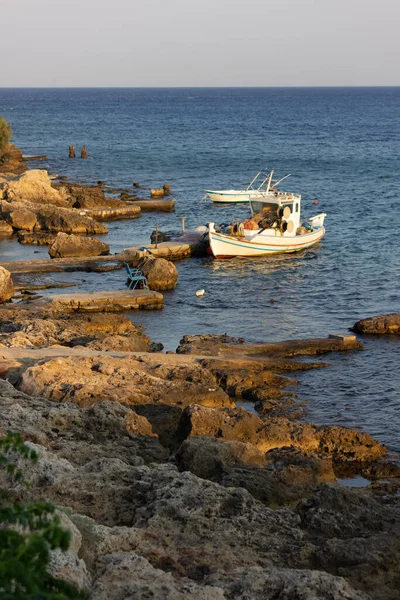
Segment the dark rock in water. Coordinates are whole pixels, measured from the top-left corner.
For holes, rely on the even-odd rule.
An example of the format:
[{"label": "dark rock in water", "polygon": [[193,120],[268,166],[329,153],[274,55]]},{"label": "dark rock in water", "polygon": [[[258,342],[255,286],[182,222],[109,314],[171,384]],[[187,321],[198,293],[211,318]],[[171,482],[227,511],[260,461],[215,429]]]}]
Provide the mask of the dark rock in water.
[{"label": "dark rock in water", "polygon": [[383,334],[400,335],[400,313],[395,313],[391,314],[381,315],[364,319],[357,322],[352,328],[353,331],[366,334],[378,334],[385,335]]},{"label": "dark rock in water", "polygon": [[70,145],[69,148],[69,158],[75,158],[75,147],[74,145]]},{"label": "dark rock in water", "polygon": [[213,334],[203,334],[201,335],[186,335],[180,340],[180,344],[176,351],[178,353],[183,354],[196,353],[201,354],[205,351],[210,351],[212,348],[212,353],[215,355],[223,344],[243,344],[245,339],[232,337],[225,334],[221,335]]},{"label": "dark rock in water", "polygon": [[152,244],[165,242],[166,241],[170,241],[172,236],[172,234],[165,233],[161,231],[156,232],[154,229],[151,235],[151,242]]},{"label": "dark rock in water", "polygon": [[81,153],[81,158],[88,158],[88,154],[85,146],[82,146]]},{"label": "dark rock in water", "polygon": [[109,254],[109,246],[103,242],[95,238],[90,238],[74,235],[70,235],[60,232],[55,239],[49,249],[49,255],[53,258],[73,257],[82,256],[97,256]]},{"label": "dark rock in water", "polygon": [[56,234],[52,233],[42,232],[44,233],[30,233],[19,231],[18,234],[18,242],[22,244],[40,245],[51,245],[57,237]]}]

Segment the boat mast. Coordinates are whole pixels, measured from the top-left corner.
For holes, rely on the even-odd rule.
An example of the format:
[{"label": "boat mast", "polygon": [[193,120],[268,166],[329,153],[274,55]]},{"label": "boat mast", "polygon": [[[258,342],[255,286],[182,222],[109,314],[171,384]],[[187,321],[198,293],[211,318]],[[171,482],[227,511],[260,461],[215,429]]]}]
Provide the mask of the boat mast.
[{"label": "boat mast", "polygon": [[270,190],[272,178],[274,171],[272,170],[269,176],[267,185],[266,189],[266,193],[268,194]]}]

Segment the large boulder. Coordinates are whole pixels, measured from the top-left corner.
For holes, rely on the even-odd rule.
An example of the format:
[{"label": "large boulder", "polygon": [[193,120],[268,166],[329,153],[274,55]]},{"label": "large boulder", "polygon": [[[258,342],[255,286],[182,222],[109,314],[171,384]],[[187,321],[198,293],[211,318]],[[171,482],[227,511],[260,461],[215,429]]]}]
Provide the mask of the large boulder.
[{"label": "large boulder", "polygon": [[400,335],[400,313],[395,313],[391,314],[381,315],[360,320],[354,325],[352,329],[357,332],[367,334],[385,334]]},{"label": "large boulder", "polygon": [[148,281],[149,288],[153,290],[160,291],[174,289],[178,279],[178,272],[175,266],[172,262],[162,258],[146,257],[139,261],[138,266]]},{"label": "large boulder", "polygon": [[68,206],[67,194],[63,188],[57,190],[52,187],[50,178],[46,170],[37,170],[28,170],[16,180],[8,182],[3,191],[3,196],[10,201],[26,202],[66,207]]},{"label": "large boulder", "polygon": [[[70,233],[89,234],[107,234],[108,230],[103,224],[96,221],[90,217],[80,214],[79,210],[59,207],[58,208],[42,205],[37,207],[36,211],[37,223],[35,230],[39,230]],[[30,209],[33,206],[29,205]]]},{"label": "large boulder", "polygon": [[110,247],[103,242],[97,239],[68,234],[60,232],[50,247],[48,253],[53,258],[71,257],[82,256],[97,256],[109,254]]},{"label": "large boulder", "polygon": [[10,225],[14,230],[21,230],[32,231],[37,223],[36,213],[23,203],[21,202],[15,202],[1,201],[0,199],[0,218]]},{"label": "large boulder", "polygon": [[8,300],[12,297],[14,292],[14,288],[10,273],[4,268],[0,266],[0,302],[4,302]]}]

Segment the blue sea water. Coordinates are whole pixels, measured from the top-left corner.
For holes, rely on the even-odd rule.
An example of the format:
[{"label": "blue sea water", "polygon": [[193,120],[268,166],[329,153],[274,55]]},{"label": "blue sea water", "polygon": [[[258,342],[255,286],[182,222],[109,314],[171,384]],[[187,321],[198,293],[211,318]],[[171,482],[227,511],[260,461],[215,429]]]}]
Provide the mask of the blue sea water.
[{"label": "blue sea water", "polygon": [[[243,336],[249,341],[272,341],[345,332],[357,319],[372,315],[400,311],[400,255],[398,237],[400,226],[400,88],[251,88],[183,89],[0,89],[0,114],[13,124],[14,142],[27,154],[47,154],[47,160],[39,165],[73,180],[129,187],[136,181],[148,188],[170,183],[177,205],[175,214],[147,214],[135,221],[110,222],[107,240],[113,251],[147,242],[156,222],[161,230],[179,230],[181,216],[185,216],[187,230],[212,220],[220,222],[246,216],[248,207],[216,206],[202,199],[206,188],[242,187],[262,168],[274,169],[278,176],[292,173],[281,189],[301,193],[303,217],[325,211],[327,234],[320,246],[300,254],[249,260],[217,261],[209,258],[183,261],[178,265],[179,284],[175,291],[166,294],[163,313],[137,313],[131,319],[144,324],[152,339],[163,342],[167,349],[174,349],[184,334],[215,332]],[[364,428],[396,450],[400,450],[400,340],[365,338],[365,351],[329,357],[332,367],[300,374],[300,397],[309,400],[307,417],[316,422],[331,422]],[[46,255],[47,248],[24,248],[13,241],[0,242],[0,260]],[[120,272],[99,275],[79,274],[86,289],[124,287]],[[87,146],[89,159],[68,159],[68,145]],[[207,291],[200,299],[194,295],[199,287]]]}]

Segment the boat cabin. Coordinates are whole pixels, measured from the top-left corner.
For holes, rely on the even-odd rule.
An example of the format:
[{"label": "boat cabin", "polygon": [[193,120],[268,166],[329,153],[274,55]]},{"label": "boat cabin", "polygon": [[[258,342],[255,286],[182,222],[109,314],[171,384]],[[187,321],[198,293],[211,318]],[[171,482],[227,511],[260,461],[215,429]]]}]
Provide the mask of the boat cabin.
[{"label": "boat cabin", "polygon": [[297,230],[300,226],[300,208],[301,196],[290,194],[285,194],[279,193],[274,197],[265,198],[261,197],[250,200],[250,206],[252,214],[252,220],[257,221],[261,229],[280,229],[283,235],[294,235]]}]

